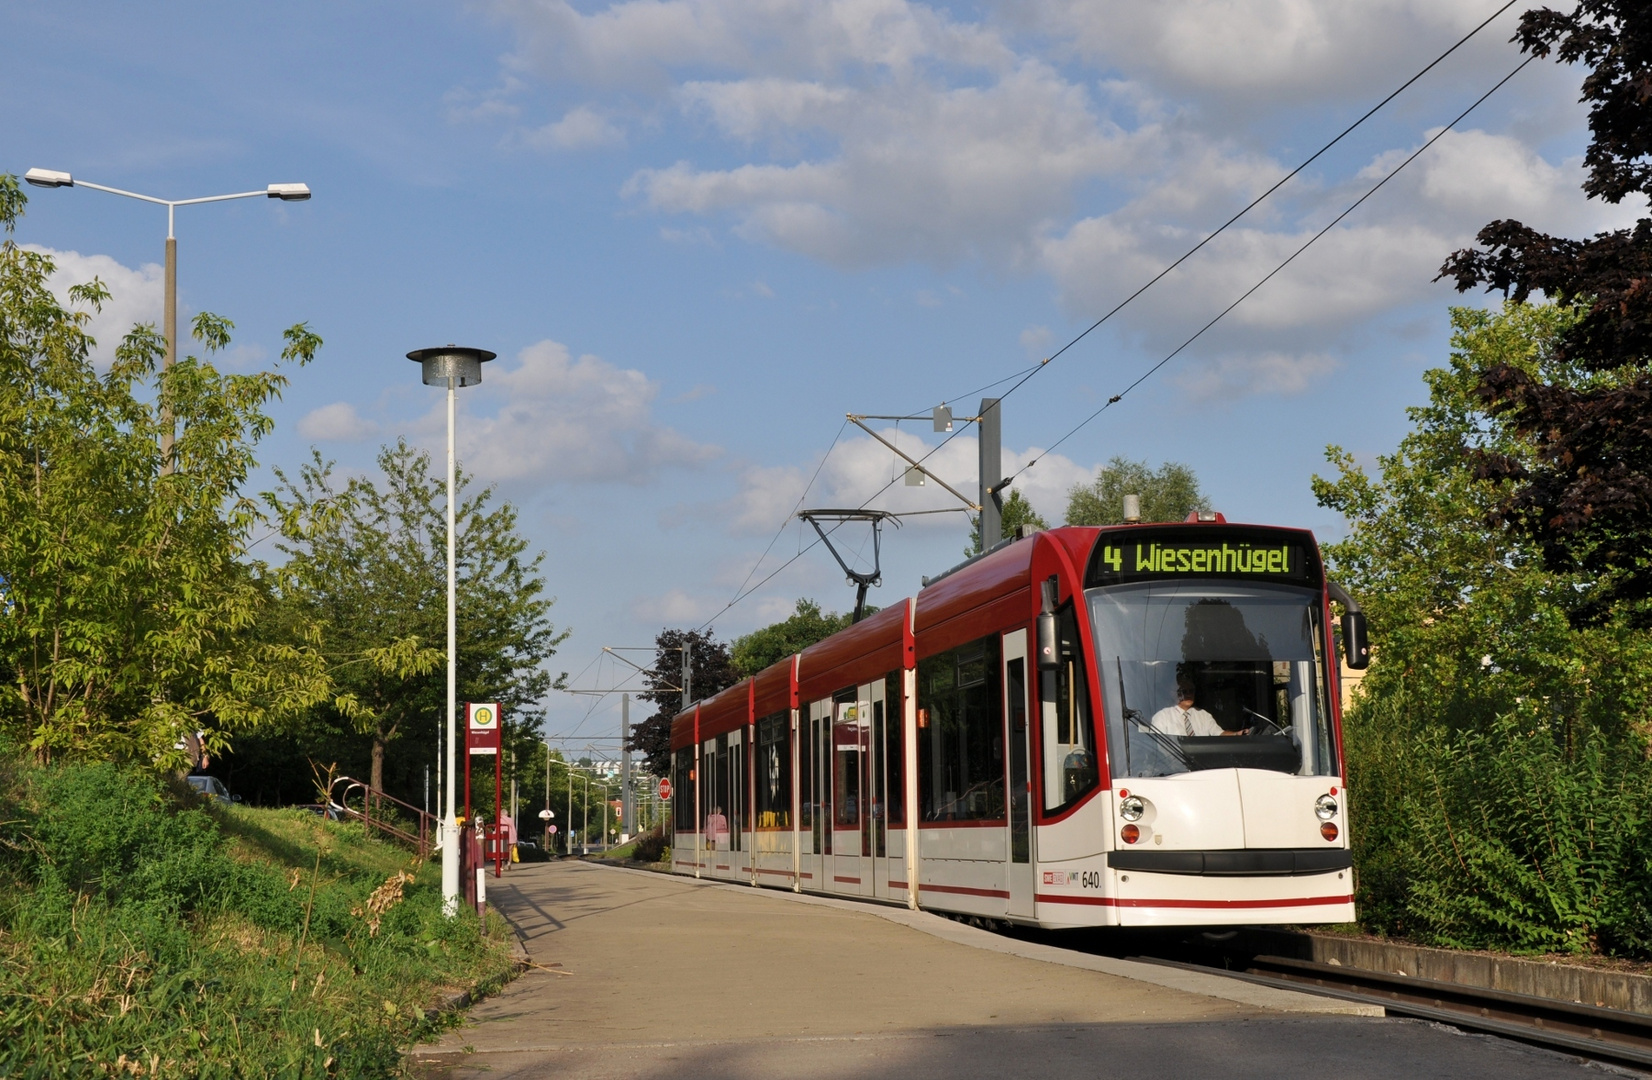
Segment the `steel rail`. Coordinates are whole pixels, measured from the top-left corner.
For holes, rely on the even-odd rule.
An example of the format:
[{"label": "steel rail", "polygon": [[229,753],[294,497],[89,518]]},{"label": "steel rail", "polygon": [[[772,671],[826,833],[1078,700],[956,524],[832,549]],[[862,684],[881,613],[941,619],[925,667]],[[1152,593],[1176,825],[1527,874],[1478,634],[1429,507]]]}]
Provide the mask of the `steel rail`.
[{"label": "steel rail", "polygon": [[1424,1019],[1570,1053],[1586,1058],[1644,1069],[1652,1065],[1652,1016],[1615,1009],[1436,980],[1276,956],[1261,955],[1233,958],[1244,970],[1150,956],[1132,957],[1145,963],[1217,974],[1270,987],[1314,993],[1361,1003],[1381,1005],[1389,1014]]}]

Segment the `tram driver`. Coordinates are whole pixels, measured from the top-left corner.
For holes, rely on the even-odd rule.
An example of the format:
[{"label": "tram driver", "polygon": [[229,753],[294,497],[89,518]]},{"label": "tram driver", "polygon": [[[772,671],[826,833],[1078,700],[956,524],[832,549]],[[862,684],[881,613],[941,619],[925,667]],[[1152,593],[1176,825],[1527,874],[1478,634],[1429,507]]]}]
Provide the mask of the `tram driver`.
[{"label": "tram driver", "polygon": [[1192,674],[1180,671],[1176,676],[1177,700],[1175,705],[1165,707],[1154,714],[1150,722],[1152,729],[1162,734],[1180,737],[1205,737],[1240,734],[1224,730],[1209,712],[1197,707],[1195,703],[1195,687]]}]

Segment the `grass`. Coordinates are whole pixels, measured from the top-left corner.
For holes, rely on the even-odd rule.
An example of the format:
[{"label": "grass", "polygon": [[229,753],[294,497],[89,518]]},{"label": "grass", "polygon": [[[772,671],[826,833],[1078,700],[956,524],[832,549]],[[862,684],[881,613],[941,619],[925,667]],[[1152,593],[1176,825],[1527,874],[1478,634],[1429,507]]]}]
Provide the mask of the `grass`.
[{"label": "grass", "polygon": [[419,864],[403,850],[363,836],[359,827],[329,822],[306,812],[206,807],[151,774],[102,764],[22,771],[0,791],[0,1012],[0,1077],[380,1077],[404,1073],[403,1048],[453,1021],[435,1007],[458,990],[487,990],[510,977],[508,933],[496,915],[485,927],[472,913],[442,916],[438,866]]},{"label": "grass", "polygon": [[596,856],[597,858],[621,861],[632,858],[637,846],[637,842],[633,840],[612,848]]}]

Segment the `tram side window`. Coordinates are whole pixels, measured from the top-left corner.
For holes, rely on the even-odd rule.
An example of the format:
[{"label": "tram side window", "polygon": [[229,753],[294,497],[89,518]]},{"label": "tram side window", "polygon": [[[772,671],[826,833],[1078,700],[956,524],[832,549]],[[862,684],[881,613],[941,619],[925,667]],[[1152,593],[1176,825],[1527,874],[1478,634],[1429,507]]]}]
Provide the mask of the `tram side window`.
[{"label": "tram side window", "polygon": [[885,689],[885,712],[883,765],[886,789],[885,808],[887,821],[890,826],[903,826],[905,821],[904,768],[904,719],[905,715],[901,676],[898,672],[887,675]]},{"label": "tram side window", "polygon": [[1043,808],[1047,812],[1059,811],[1100,784],[1093,725],[1091,720],[1087,679],[1074,609],[1069,602],[1057,615],[1060,666],[1055,671],[1040,672],[1040,710],[1042,717]]},{"label": "tram side window", "polygon": [[919,662],[917,676],[918,687],[919,801],[922,818],[929,821],[992,820],[1005,818],[1002,701],[1000,689],[1000,653],[997,635],[991,635]]},{"label": "tram side window", "polygon": [[756,824],[759,829],[789,827],[791,823],[791,767],[789,737],[789,713],[777,712],[759,720],[757,724],[756,791]]},{"label": "tram side window", "polygon": [[677,750],[673,756],[673,790],[672,795],[674,826],[679,831],[687,832],[695,830],[693,761],[694,751],[691,747]]},{"label": "tram side window", "polygon": [[708,836],[708,843],[714,846],[720,841],[726,841],[729,833],[729,813],[732,807],[730,799],[730,769],[728,739],[726,735],[717,737],[712,758],[712,780],[708,802],[706,831]]},{"label": "tram side window", "polygon": [[743,838],[747,828],[747,804],[749,797],[747,758],[747,742],[742,741],[729,746],[729,784],[731,791],[728,815],[730,822],[730,850],[743,850]]}]

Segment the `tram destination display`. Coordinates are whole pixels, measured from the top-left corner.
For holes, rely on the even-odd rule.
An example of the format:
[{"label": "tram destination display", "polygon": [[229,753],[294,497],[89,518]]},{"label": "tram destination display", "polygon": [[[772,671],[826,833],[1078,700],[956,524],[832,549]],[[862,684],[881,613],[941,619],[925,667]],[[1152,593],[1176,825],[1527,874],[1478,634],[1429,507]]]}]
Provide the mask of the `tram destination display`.
[{"label": "tram destination display", "polygon": [[1322,582],[1318,549],[1309,534],[1287,530],[1221,526],[1191,530],[1183,526],[1170,529],[1148,527],[1105,531],[1097,539],[1086,576],[1087,588],[1138,582],[1208,578],[1221,578],[1316,587]]}]

